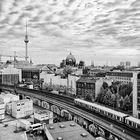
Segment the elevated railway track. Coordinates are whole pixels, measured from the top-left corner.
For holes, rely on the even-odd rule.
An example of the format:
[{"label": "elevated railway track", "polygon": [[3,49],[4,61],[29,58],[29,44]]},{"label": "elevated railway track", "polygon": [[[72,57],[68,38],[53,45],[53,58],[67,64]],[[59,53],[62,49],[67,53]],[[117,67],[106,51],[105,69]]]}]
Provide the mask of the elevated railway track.
[{"label": "elevated railway track", "polygon": [[[7,89],[8,91],[8,88],[12,90],[14,90],[19,93],[23,92],[27,92],[28,93],[33,94],[47,101],[52,101],[52,103],[56,103],[60,106],[64,105],[67,109],[72,111],[78,114],[83,116],[85,118],[91,120],[98,120],[97,123],[100,121],[105,129],[107,129],[109,128],[105,126],[110,126],[110,129],[112,129],[112,133],[116,133],[123,132],[127,138],[127,136],[131,136],[128,139],[131,137],[137,140],[140,140],[140,133],[128,127],[123,124],[119,123],[108,118],[97,113],[94,113],[86,109],[78,107],[74,105],[74,98],[66,96],[54,94],[46,92],[47,91],[34,90],[18,87],[17,86],[16,91],[13,86],[9,87],[8,86],[4,86],[3,89]],[[103,124],[107,124],[105,125],[103,125]],[[44,98],[45,97],[47,98]]]}]

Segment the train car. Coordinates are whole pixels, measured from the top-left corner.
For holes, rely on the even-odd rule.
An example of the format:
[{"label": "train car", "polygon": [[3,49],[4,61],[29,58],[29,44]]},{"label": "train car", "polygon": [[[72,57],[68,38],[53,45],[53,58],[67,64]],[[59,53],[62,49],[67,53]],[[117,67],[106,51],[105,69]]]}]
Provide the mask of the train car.
[{"label": "train car", "polygon": [[130,116],[126,118],[125,119],[125,124],[130,127],[139,131],[140,131],[140,119],[135,118],[131,116]]},{"label": "train car", "polygon": [[79,107],[83,107],[90,110],[98,113],[102,115],[117,121],[123,123],[124,123],[126,117],[128,117],[128,115],[124,113],[122,113],[118,111],[116,111],[112,109],[105,107],[96,103],[92,103],[84,100],[79,99],[75,99],[74,101],[76,105],[81,106]]},{"label": "train car", "polygon": [[124,113],[117,111],[114,110],[107,107],[105,107],[101,105],[94,103],[94,108],[96,108],[96,112],[97,112],[105,116],[107,116],[107,117],[117,121],[123,123],[125,122],[125,118],[129,116],[128,115]]}]

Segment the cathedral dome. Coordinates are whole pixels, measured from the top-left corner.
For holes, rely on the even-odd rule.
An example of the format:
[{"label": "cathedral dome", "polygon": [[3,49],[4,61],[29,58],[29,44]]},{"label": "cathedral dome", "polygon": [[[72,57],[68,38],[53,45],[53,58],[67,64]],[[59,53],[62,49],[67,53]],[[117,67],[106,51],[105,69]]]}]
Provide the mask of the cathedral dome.
[{"label": "cathedral dome", "polygon": [[76,62],[76,60],[74,56],[70,53],[66,58],[66,61],[71,61]]},{"label": "cathedral dome", "polygon": [[76,64],[76,60],[74,56],[70,53],[66,58],[66,64],[69,65],[75,65]]}]

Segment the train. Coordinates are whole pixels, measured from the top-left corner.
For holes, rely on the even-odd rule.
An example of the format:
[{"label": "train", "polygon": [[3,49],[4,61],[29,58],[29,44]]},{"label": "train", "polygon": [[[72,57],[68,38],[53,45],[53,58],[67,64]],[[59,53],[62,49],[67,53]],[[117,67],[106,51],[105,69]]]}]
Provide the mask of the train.
[{"label": "train", "polygon": [[[140,132],[140,119],[135,118],[127,114],[114,110],[94,102],[94,103],[89,102],[82,99],[76,98],[72,98],[65,96],[62,95],[49,93],[47,91],[47,95],[46,92],[45,91],[41,91],[40,95],[41,93],[43,96],[48,95],[46,97],[52,96],[50,97],[56,97],[56,96],[60,98],[61,95],[61,100],[63,97],[63,100],[68,102],[72,104],[74,103],[76,106],[84,108],[93,112],[99,113],[99,114],[104,116],[108,118],[118,122],[124,124],[130,128],[134,129],[132,130],[138,130],[136,131]],[[33,93],[38,94],[38,90],[30,89],[19,87],[17,87],[16,90],[20,89],[18,90],[30,91],[35,92]],[[12,85],[11,88],[14,88]]]},{"label": "train", "polygon": [[114,110],[104,106],[98,104],[94,102],[94,103],[89,102],[82,99],[76,98],[75,100],[74,98],[74,103],[76,106],[84,108],[89,110],[100,114],[108,118],[118,122],[126,125],[127,126],[140,132],[140,119],[135,118],[127,114],[117,111]]}]

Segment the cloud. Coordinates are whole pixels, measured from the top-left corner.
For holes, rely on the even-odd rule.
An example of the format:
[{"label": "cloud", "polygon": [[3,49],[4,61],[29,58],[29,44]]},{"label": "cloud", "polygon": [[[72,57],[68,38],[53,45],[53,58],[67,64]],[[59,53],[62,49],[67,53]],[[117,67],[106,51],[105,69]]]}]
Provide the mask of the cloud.
[{"label": "cloud", "polygon": [[[80,50],[89,50],[84,54],[90,53],[90,50],[96,50],[96,52],[101,52],[104,48],[104,54],[115,53],[115,48],[119,52],[125,48],[126,50],[132,47],[137,50],[140,45],[140,32],[139,34],[140,27],[139,23],[140,17],[140,0],[120,0],[92,0],[61,0],[63,1],[55,0],[47,0],[49,1],[41,0],[36,1],[32,0],[21,0],[23,1],[15,0],[5,0],[0,2],[0,30],[1,28],[0,37],[0,45],[3,45],[2,41],[2,40],[7,38],[12,40],[13,45],[11,46],[11,50],[14,50],[14,45],[19,39],[18,44],[21,40],[24,45],[23,39],[24,40],[25,27],[26,19],[28,20],[28,30],[30,42],[34,51],[34,58],[35,56],[35,51],[37,54],[37,48],[43,53],[47,52],[54,53],[58,52],[62,56],[66,50],[67,51],[73,50],[77,55]],[[2,47],[5,52],[8,47]],[[21,52],[25,53],[24,52],[21,48]],[[136,54],[136,51],[132,52]],[[103,52],[100,54],[103,55]],[[6,46],[5,42],[4,46]],[[7,42],[7,46],[9,45]],[[20,51],[20,47],[18,50]],[[77,56],[80,57],[80,55]]]}]

